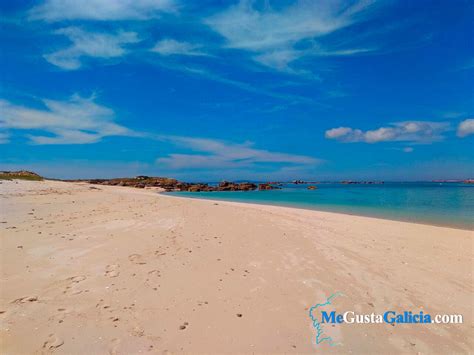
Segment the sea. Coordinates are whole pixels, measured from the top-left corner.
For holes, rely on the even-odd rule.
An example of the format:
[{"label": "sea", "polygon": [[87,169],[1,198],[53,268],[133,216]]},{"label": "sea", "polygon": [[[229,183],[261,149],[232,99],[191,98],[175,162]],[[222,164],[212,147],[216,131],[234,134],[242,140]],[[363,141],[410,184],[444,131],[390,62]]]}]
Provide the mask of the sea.
[{"label": "sea", "polygon": [[[290,207],[333,212],[372,217],[474,230],[474,184],[442,182],[386,182],[382,184],[351,184],[331,183],[305,184],[284,184],[277,190],[254,191],[196,192],[172,192],[171,195],[203,199],[219,200]],[[309,185],[317,186],[316,190],[307,190]]]}]

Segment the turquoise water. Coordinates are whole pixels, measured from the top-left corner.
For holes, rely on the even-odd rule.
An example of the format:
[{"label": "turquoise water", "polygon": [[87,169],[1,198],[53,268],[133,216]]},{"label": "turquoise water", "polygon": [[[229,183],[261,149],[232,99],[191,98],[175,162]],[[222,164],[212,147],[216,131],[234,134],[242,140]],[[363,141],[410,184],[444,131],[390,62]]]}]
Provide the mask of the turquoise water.
[{"label": "turquoise water", "polygon": [[307,185],[285,185],[282,190],[238,192],[178,192],[169,194],[178,196],[263,204],[294,207],[376,217],[389,219],[448,226],[474,230],[474,185],[451,183],[386,183],[382,185],[353,185],[331,184],[317,184],[318,190],[307,190]]}]

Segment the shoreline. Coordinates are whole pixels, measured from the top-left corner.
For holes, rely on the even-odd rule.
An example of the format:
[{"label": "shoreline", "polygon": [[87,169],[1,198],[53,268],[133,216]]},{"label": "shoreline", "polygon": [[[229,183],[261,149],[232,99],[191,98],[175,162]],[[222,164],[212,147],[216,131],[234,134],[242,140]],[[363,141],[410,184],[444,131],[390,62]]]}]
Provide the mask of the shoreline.
[{"label": "shoreline", "polygon": [[[50,352],[70,354],[93,353],[298,353],[321,352],[346,353],[350,351],[363,353],[467,353],[472,350],[473,235],[465,230],[287,207],[193,199],[162,194],[152,190],[51,181],[19,182],[0,183],[1,222],[0,337],[3,351],[14,354]],[[344,294],[333,302],[336,312],[353,311],[362,314],[411,311],[432,314],[459,314],[463,316],[463,324],[379,324],[340,324],[324,329],[341,346],[315,345],[315,327],[307,312],[336,292]]]},{"label": "shoreline", "polygon": [[444,228],[454,229],[473,232],[473,228],[462,225],[452,224],[453,225],[441,224],[435,224],[428,221],[424,222],[377,216],[337,211],[332,211],[320,209],[286,205],[281,204],[272,204],[268,203],[232,201],[233,200],[219,199],[205,198],[186,196],[179,196],[179,192],[173,192],[159,191],[163,196],[193,199],[203,201],[224,202],[242,205],[255,206],[259,206],[278,207],[292,209],[309,211],[356,217],[368,218],[378,220],[383,220],[404,223],[416,224]]}]

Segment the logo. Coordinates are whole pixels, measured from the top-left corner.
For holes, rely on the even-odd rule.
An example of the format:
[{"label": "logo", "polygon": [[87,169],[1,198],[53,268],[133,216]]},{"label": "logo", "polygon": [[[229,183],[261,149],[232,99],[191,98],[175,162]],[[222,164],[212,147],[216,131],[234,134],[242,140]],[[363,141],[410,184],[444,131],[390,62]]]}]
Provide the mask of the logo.
[{"label": "logo", "polygon": [[309,316],[312,320],[312,324],[316,332],[315,336],[315,340],[316,346],[324,342],[332,346],[340,345],[341,343],[334,342],[332,337],[326,334],[324,328],[322,316],[323,316],[323,309],[327,309],[327,307],[331,305],[333,300],[338,297],[344,294],[337,292],[327,298],[326,302],[317,304],[309,309]]},{"label": "logo", "polygon": [[394,325],[397,324],[411,324],[414,326],[422,326],[426,324],[463,324],[463,316],[460,314],[433,314],[428,313],[424,310],[417,311],[407,310],[400,312],[392,310],[387,310],[382,313],[374,313],[362,314],[349,310],[344,312],[338,313],[332,308],[333,301],[338,297],[343,296],[342,292],[336,292],[328,297],[325,302],[316,304],[309,309],[309,313],[315,333],[315,344],[318,345],[325,343],[331,346],[341,345],[342,343],[336,341],[328,334],[332,332],[324,327],[345,324],[351,325],[368,324]]}]

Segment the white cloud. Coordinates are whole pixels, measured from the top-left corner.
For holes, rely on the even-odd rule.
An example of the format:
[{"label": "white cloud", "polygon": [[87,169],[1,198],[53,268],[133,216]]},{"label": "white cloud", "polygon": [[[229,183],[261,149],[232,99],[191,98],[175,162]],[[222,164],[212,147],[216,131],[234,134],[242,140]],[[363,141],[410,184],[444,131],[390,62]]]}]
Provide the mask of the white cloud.
[{"label": "white cloud", "polygon": [[459,124],[457,131],[457,135],[460,137],[466,137],[466,136],[474,134],[474,119],[466,119]]},{"label": "white cloud", "polygon": [[449,124],[440,122],[420,121],[405,121],[394,123],[388,127],[381,127],[375,130],[363,131],[359,129],[355,129],[348,127],[342,127],[330,129],[325,132],[325,137],[329,139],[335,139],[344,142],[357,142],[374,143],[390,141],[404,141],[422,143],[429,143],[435,141],[443,140],[443,133],[449,129]]},{"label": "white cloud", "polygon": [[174,0],[89,0],[85,1],[75,0],[45,0],[43,3],[31,9],[29,14],[31,19],[40,20],[44,20],[50,22],[66,20],[140,20],[152,18],[159,16],[162,12],[171,12],[176,10],[176,6]]},{"label": "white cloud", "polygon": [[80,68],[82,64],[81,57],[90,57],[106,59],[124,56],[128,52],[124,47],[128,44],[138,43],[140,40],[135,32],[119,32],[112,34],[104,33],[88,32],[76,27],[67,27],[54,32],[59,35],[65,35],[73,44],[69,47],[49,54],[43,55],[45,59],[52,64],[67,70],[72,70]]},{"label": "white cloud", "polygon": [[94,97],[84,98],[74,94],[69,100],[61,101],[42,99],[45,109],[30,108],[23,106],[18,106],[4,100],[0,100],[0,128],[31,131],[36,130],[44,131],[48,135],[40,135],[33,133],[26,135],[33,144],[78,144],[95,143],[107,136],[132,136],[137,134],[114,122],[115,114],[111,109],[94,102]]},{"label": "white cloud", "polygon": [[191,149],[194,152],[199,152],[199,154],[170,154],[169,156],[157,159],[157,164],[162,164],[173,169],[192,169],[215,168],[221,169],[228,168],[239,168],[250,167],[266,163],[279,163],[288,165],[305,166],[313,166],[319,164],[321,160],[308,156],[273,152],[254,148],[251,143],[238,144],[230,142],[210,139],[186,137],[174,136],[160,136],[159,139],[170,142],[176,145]]},{"label": "white cloud", "polygon": [[360,21],[362,13],[371,5],[372,1],[361,0],[349,5],[346,1],[330,0],[322,0],[320,1],[299,1],[278,11],[271,8],[267,2],[261,9],[257,9],[253,1],[243,1],[205,20],[206,24],[225,38],[228,47],[250,51],[255,54],[253,59],[264,65],[280,70],[291,70],[288,64],[305,55],[315,55],[332,56],[351,55],[370,50],[365,48],[326,48],[316,41],[321,38]]},{"label": "white cloud", "polygon": [[301,52],[291,49],[283,49],[285,50],[266,51],[259,55],[254,56],[254,60],[264,65],[278,70],[285,71],[294,71],[287,65],[291,62],[297,59],[301,56]]},{"label": "white cloud", "polygon": [[157,42],[155,46],[150,50],[165,56],[174,55],[197,56],[207,56],[208,54],[204,52],[199,50],[202,47],[199,45],[197,45],[186,42],[182,42],[171,39],[164,39],[158,42]]},{"label": "white cloud", "polygon": [[356,136],[358,137],[363,133],[359,130],[355,130],[351,128],[347,127],[337,127],[339,128],[334,128],[326,131],[325,133],[325,137],[329,139],[337,139],[350,136],[355,138]]}]

